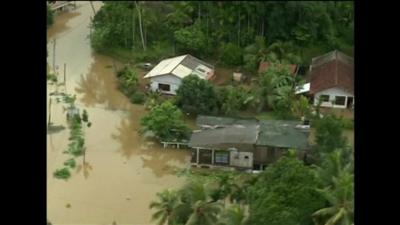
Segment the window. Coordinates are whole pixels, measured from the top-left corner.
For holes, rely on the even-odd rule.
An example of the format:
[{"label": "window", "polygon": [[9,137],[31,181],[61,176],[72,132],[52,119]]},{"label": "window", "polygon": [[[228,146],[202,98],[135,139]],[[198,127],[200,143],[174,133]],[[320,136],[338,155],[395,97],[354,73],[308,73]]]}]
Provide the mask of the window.
[{"label": "window", "polygon": [[215,152],[215,163],[224,164],[228,164],[229,162],[229,153],[227,152]]},{"label": "window", "polygon": [[320,95],[319,99],[320,99],[321,102],[329,102],[329,95]]},{"label": "window", "polygon": [[159,83],[158,85],[158,89],[164,91],[170,91],[170,85],[166,84],[163,84]]},{"label": "window", "polygon": [[344,96],[335,96],[335,105],[345,105],[345,103],[346,97]]}]

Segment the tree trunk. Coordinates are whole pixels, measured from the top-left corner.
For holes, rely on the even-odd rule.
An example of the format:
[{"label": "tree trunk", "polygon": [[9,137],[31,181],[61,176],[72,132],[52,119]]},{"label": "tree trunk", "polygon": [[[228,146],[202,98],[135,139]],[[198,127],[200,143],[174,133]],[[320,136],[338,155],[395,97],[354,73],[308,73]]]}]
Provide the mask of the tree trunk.
[{"label": "tree trunk", "polygon": [[133,8],[132,9],[132,51],[134,48],[134,46],[135,42],[134,44],[135,38],[135,14]]},{"label": "tree trunk", "polygon": [[95,17],[96,13],[96,12],[94,7],[92,1],[90,1],[90,4],[94,14]]},{"label": "tree trunk", "polygon": [[240,24],[241,26],[240,21],[240,12],[241,12],[239,8],[238,22],[238,46],[240,46],[240,27],[241,29]]},{"label": "tree trunk", "polygon": [[198,2],[198,20],[202,19],[201,18],[201,4],[202,3]]},{"label": "tree trunk", "polygon": [[139,26],[140,30],[141,38],[143,49],[145,51],[146,51],[146,47],[143,33],[142,24],[141,11],[140,13],[139,5],[137,1],[135,1],[136,8],[138,13],[139,22]]},{"label": "tree trunk", "polygon": [[261,36],[264,36],[264,18],[262,22]]}]

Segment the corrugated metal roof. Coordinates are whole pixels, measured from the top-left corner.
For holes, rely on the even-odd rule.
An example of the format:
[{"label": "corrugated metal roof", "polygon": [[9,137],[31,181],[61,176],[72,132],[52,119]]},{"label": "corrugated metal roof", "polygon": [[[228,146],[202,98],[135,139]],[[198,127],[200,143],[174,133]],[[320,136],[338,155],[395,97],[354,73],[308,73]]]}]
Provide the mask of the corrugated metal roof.
[{"label": "corrugated metal roof", "polygon": [[310,83],[307,83],[301,86],[296,87],[296,91],[295,94],[299,94],[307,92],[311,91],[310,90]]},{"label": "corrugated metal roof", "polygon": [[197,147],[216,148],[228,144],[248,144],[253,145],[278,147],[287,148],[304,149],[308,149],[308,138],[309,134],[308,130],[295,127],[302,123],[299,121],[284,121],[280,120],[260,121],[253,119],[251,119],[205,116],[199,116],[197,119],[197,125],[203,129],[192,134],[189,144],[190,147]]},{"label": "corrugated metal roof", "polygon": [[163,60],[158,64],[148,73],[143,77],[146,78],[162,75],[170,73],[178,66],[187,55],[182,55],[184,56],[173,57],[175,58],[170,58]]},{"label": "corrugated metal roof", "polygon": [[179,78],[183,78],[191,74],[192,73],[192,69],[190,69],[180,64],[180,65],[177,66],[172,72],[172,74],[178,76]]},{"label": "corrugated metal roof", "polygon": [[186,55],[180,56],[163,60],[158,64],[149,72],[143,78],[148,78],[161,75],[172,74],[180,78],[183,78],[193,73],[203,79],[207,79],[208,75],[213,73],[213,66],[202,61],[188,54]]},{"label": "corrugated metal roof", "polygon": [[260,121],[260,129],[259,136],[257,140],[257,145],[268,146],[280,147],[284,148],[307,149],[309,145],[308,144],[308,140],[309,132],[301,128],[295,127],[301,123],[297,121],[288,121],[270,120],[268,121]]}]

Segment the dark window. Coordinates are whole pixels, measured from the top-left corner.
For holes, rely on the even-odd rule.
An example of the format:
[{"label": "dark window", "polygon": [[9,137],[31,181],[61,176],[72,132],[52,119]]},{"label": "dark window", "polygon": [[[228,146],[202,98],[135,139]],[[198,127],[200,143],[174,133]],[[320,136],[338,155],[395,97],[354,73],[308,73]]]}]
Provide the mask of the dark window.
[{"label": "dark window", "polygon": [[158,89],[164,91],[170,91],[170,85],[166,84],[163,84],[159,83],[158,85]]},{"label": "dark window", "polygon": [[345,101],[346,97],[344,96],[336,96],[335,99],[335,105],[345,105]]},{"label": "dark window", "polygon": [[329,95],[320,95],[320,97],[319,97],[321,102],[329,102]]},{"label": "dark window", "polygon": [[229,153],[227,152],[215,152],[215,158],[214,160],[216,164],[228,164],[229,162]]}]

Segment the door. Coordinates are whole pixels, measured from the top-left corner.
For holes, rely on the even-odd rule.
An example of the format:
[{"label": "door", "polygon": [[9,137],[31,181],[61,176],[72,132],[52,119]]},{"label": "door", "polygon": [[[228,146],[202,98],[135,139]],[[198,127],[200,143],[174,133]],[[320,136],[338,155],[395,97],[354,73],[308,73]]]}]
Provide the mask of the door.
[{"label": "door", "polygon": [[349,109],[350,108],[351,110],[353,102],[353,97],[348,97],[347,102],[347,108]]}]

